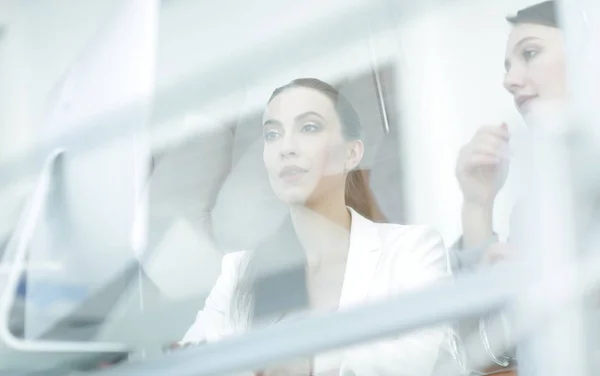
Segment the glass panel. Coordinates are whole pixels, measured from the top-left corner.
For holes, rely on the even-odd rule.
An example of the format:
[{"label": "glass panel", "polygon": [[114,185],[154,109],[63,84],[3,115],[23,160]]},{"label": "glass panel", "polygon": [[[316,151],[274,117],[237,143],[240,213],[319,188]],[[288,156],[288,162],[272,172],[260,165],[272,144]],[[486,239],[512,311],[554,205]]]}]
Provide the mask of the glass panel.
[{"label": "glass panel", "polygon": [[[50,12],[48,2],[8,7],[0,55],[11,57],[0,65],[0,77],[23,77],[23,85],[0,79],[0,133],[26,145],[50,138],[33,124],[56,124],[66,131],[58,138],[68,157],[74,148],[98,158],[96,166],[57,176],[53,189],[81,195],[97,212],[79,203],[63,205],[55,194],[45,212],[48,225],[37,228],[12,315],[11,329],[18,338],[123,343],[132,349],[129,359],[159,373],[164,363],[176,370],[191,366],[186,354],[218,358],[231,338],[246,346],[226,356],[247,361],[284,348],[262,346],[279,325],[316,346],[342,348],[327,354],[300,356],[298,361],[272,362],[262,374],[357,374],[454,375],[474,371],[486,374],[517,367],[524,376],[541,355],[544,330],[561,328],[552,313],[580,309],[577,303],[554,291],[568,291],[570,257],[558,244],[584,245],[585,251],[573,251],[571,256],[593,254],[598,179],[589,169],[596,152],[593,127],[566,127],[569,79],[584,80],[566,69],[565,61],[584,70],[592,64],[577,63],[573,46],[566,48],[560,18],[550,3],[515,14],[532,1],[390,2],[357,0],[286,2],[263,0],[250,2],[173,0],[161,2],[160,19],[145,30],[138,47],[155,51],[113,82],[98,72],[116,72],[126,65],[118,60],[136,48],[97,55],[124,42],[126,34],[109,23],[109,7],[78,8],[74,2],[59,6],[47,16],[55,22],[69,12],[79,12],[72,23],[48,24],[40,14]],[[48,150],[43,147],[0,165],[0,181],[10,199],[15,189],[25,198]],[[398,335],[377,329],[386,323],[382,315],[356,316],[340,331],[346,313],[387,302],[392,308],[396,299],[408,299],[398,316],[429,327]],[[295,334],[293,327],[339,313],[338,343],[319,343],[317,325]],[[76,118],[73,136],[65,123],[42,111],[42,102],[55,110],[69,110],[69,102],[88,115]],[[18,209],[3,213],[1,234],[11,233]],[[117,39],[96,46],[89,24],[97,24],[100,36],[114,33]],[[128,80],[147,74],[142,89],[127,97]],[[101,154],[113,146],[120,153],[110,170]],[[595,303],[581,326],[594,334]],[[88,89],[66,79],[79,73],[92,82]],[[591,119],[590,97],[577,95],[587,110],[575,112]],[[74,224],[61,232],[52,225],[65,216]],[[104,198],[114,190],[127,191],[128,199]],[[593,355],[596,335],[585,334],[587,347]],[[565,330],[565,343],[574,345],[579,337]],[[36,272],[36,265],[59,266],[59,270]],[[148,91],[157,89],[148,116]],[[77,239],[76,246],[62,242],[67,235]],[[105,362],[93,360],[85,366],[92,369]],[[65,262],[66,248],[77,251]],[[296,343],[304,355],[315,352]],[[80,156],[65,163],[85,163]],[[539,237],[542,227],[553,234]],[[103,186],[92,181],[104,175]],[[542,280],[541,272],[557,277]],[[52,300],[56,310],[45,310]],[[569,364],[585,363],[574,357]],[[431,300],[417,304],[420,296]]]}]

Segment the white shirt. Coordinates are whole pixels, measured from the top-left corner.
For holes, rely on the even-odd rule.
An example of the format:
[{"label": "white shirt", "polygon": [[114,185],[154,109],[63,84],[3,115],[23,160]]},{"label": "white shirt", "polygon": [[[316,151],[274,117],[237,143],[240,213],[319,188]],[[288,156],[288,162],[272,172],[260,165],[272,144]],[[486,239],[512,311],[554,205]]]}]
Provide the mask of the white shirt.
[{"label": "white shirt", "polygon": [[[426,226],[412,226],[372,222],[351,209],[352,221],[350,232],[349,251],[339,307],[344,310],[356,305],[388,298],[424,287],[449,275],[449,264],[446,250],[441,237],[437,232]],[[344,350],[335,355],[318,356],[315,360],[315,373],[335,367],[341,369],[341,374],[412,376],[426,376],[432,373],[441,345],[447,334],[446,325],[413,332],[370,344]],[[239,332],[230,318],[230,304],[239,276],[239,272],[245,251],[225,255],[222,264],[222,272],[205,303],[204,309],[199,312],[194,323],[184,336],[182,342],[191,343],[215,341]],[[331,365],[334,358],[337,364]]]}]

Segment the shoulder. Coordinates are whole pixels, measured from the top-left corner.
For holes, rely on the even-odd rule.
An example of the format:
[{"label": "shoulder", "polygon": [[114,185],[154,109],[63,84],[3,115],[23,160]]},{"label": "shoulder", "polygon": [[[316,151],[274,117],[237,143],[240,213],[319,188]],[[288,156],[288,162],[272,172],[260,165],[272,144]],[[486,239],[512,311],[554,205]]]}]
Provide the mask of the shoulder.
[{"label": "shoulder", "polygon": [[374,223],[378,231],[384,247],[389,246],[401,246],[404,248],[429,248],[438,247],[445,248],[442,237],[439,232],[430,226],[422,225],[404,225],[388,223]]},{"label": "shoulder", "polygon": [[227,253],[223,256],[221,264],[221,276],[231,277],[236,278],[240,275],[244,266],[247,262],[248,256],[251,252],[243,250],[245,251],[241,251],[231,252]]},{"label": "shoulder", "polygon": [[394,271],[394,278],[400,286],[406,289],[421,287],[435,281],[443,279],[451,275],[449,254],[439,232],[430,226],[417,225],[378,224],[382,237],[382,262]]},{"label": "shoulder", "polygon": [[449,268],[449,257],[447,249],[439,232],[430,226],[422,225],[377,224],[380,236],[384,257],[390,261],[395,260],[395,262],[418,268],[435,264],[445,268]]},{"label": "shoulder", "polygon": [[241,264],[243,260],[248,256],[246,255],[250,252],[249,251],[244,251],[239,251],[231,252],[224,254],[223,258],[222,259],[222,263],[224,267],[235,267]]}]

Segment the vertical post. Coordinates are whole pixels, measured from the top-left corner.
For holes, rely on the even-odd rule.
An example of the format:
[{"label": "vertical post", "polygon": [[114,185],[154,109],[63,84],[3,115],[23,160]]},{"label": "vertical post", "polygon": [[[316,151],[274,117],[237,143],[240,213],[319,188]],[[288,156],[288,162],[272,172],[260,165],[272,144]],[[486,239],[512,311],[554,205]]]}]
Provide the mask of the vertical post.
[{"label": "vertical post", "polygon": [[[567,122],[555,113],[541,119],[532,119],[533,137],[531,141],[531,157],[530,172],[531,180],[528,185],[523,237],[518,239],[523,258],[523,284],[531,282],[525,275],[531,274],[548,278],[555,283],[533,296],[529,294],[523,304],[517,304],[517,320],[528,322],[534,319],[529,311],[523,308],[527,305],[531,307],[531,298],[543,304],[554,301],[559,294],[555,293],[571,286],[573,275],[564,273],[565,265],[578,256],[579,252],[576,236],[574,203],[572,178],[569,167],[570,157],[570,149],[568,143],[569,131],[566,127]],[[539,329],[528,335],[520,346],[518,354],[520,364],[519,375],[523,376],[546,375],[544,376],[577,375],[584,376],[586,367],[582,300],[577,300],[572,306],[561,306],[559,311]]]}]

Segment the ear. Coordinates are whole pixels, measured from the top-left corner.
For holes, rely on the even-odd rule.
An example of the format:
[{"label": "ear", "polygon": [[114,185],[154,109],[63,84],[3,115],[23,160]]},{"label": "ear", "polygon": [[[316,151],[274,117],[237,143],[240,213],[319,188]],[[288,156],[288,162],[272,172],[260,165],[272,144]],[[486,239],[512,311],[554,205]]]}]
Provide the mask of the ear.
[{"label": "ear", "polygon": [[346,163],[345,170],[348,172],[356,168],[362,159],[364,152],[364,143],[360,140],[354,140],[348,143],[348,150]]}]

